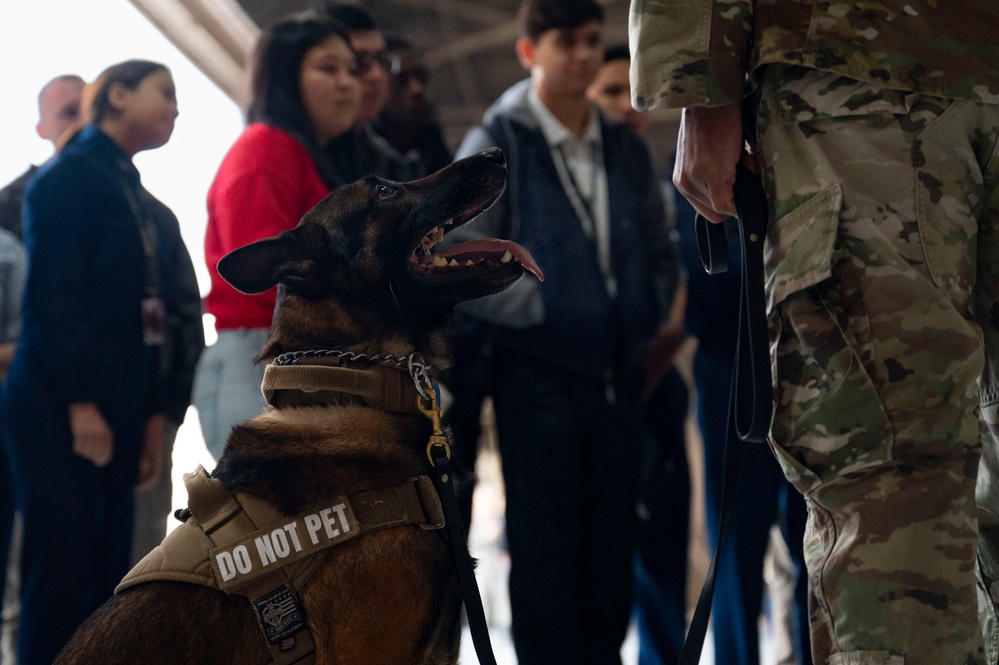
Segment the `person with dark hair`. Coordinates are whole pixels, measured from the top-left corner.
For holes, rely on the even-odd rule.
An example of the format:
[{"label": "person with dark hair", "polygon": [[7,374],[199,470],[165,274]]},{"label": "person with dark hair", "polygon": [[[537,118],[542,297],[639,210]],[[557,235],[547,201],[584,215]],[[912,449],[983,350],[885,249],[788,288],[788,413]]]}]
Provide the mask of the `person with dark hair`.
[{"label": "person with dark hair", "polygon": [[374,130],[372,124],[385,107],[390,93],[390,78],[399,72],[400,58],[387,48],[386,39],[373,14],[360,4],[344,4],[328,3],[325,7],[326,15],[344,27],[348,33],[350,46],[356,54],[361,82],[361,99],[358,114],[353,131],[345,133],[329,144],[327,151],[342,179],[342,185],[372,174],[398,181],[410,180],[410,168],[388,142]]},{"label": "person with dark hair", "polygon": [[395,153],[394,157],[403,164],[406,170],[405,180],[416,179],[435,172],[452,162],[452,153],[446,144],[436,111],[427,94],[429,71],[418,59],[411,43],[402,37],[390,36],[386,39],[386,50],[399,60],[398,71],[392,74],[389,97],[379,116],[372,121],[372,129],[388,143]]},{"label": "person with dark hair", "polygon": [[545,282],[520,281],[506,292],[470,303],[461,312],[490,330],[489,377],[505,484],[513,638],[519,663],[620,663],[620,648],[628,627],[631,603],[632,559],[641,434],[639,396],[643,388],[642,359],[668,315],[678,280],[677,253],[667,233],[664,206],[646,146],[618,122],[609,122],[585,96],[601,62],[603,9],[595,0],[527,0],[520,9],[522,36],[516,43],[517,56],[532,76],[507,90],[465,138],[457,154],[465,156],[497,145],[508,158],[508,187],[497,203],[474,223],[447,234],[446,243],[485,237],[508,237],[527,247],[545,269]]},{"label": "person with dark hair", "polygon": [[616,119],[632,131],[640,135],[644,132],[648,124],[648,115],[636,110],[631,104],[629,75],[630,63],[630,53],[627,44],[616,44],[605,49],[604,61],[588,91],[588,95],[593,102],[598,104],[607,114]]},{"label": "person with dark hair", "polygon": [[[771,587],[770,609],[787,602],[790,618],[773,629],[776,640],[797,663],[810,665],[807,605],[807,574],[804,569],[802,541],[807,513],[803,499],[783,477],[771,452],[760,446],[747,446],[742,453],[743,478],[736,488],[735,511],[717,570],[712,628],[716,661],[733,665],[756,665],[760,660],[758,624],[764,601],[764,562],[774,522],[778,523],[790,560],[788,580]],[[698,420],[704,446],[706,526],[711,548],[715,549],[722,483],[723,455],[727,433],[728,399],[713,399],[714,395],[726,395],[734,367],[738,327],[740,250],[735,235],[728,233],[733,243],[728,253],[733,263],[725,275],[708,275],[702,267],[694,232],[694,213],[687,200],[674,196],[680,245],[688,274],[689,296],[685,330],[699,340],[693,363],[694,382],[701,398],[697,402]],[[662,555],[676,546],[668,528],[677,514],[672,506],[660,504],[661,510],[649,512],[659,518],[659,531],[644,528],[655,522],[639,520],[639,543],[647,542],[645,561],[659,569],[661,582],[656,580],[655,569],[639,570],[636,586],[640,647],[665,647],[658,660],[650,659],[648,664],[676,662],[683,637],[683,613],[677,634],[675,621],[642,621],[642,602],[653,612],[675,607],[673,594],[660,594],[659,603],[651,585],[659,584],[663,590],[672,589],[678,567]],[[648,123],[648,114],[636,110],[631,103],[630,50],[625,43],[606,50],[604,63],[589,91],[593,100],[637,132]],[[643,599],[643,577],[651,584]],[[649,626],[647,641],[642,626]]]},{"label": "person with dark hair", "polygon": [[[685,274],[678,286],[669,320],[660,330],[662,353],[648,354],[646,374],[657,376],[656,386],[643,393],[644,426],[634,560],[634,620],[638,637],[640,665],[666,665],[678,662],[686,628],[686,593],[691,491],[685,432],[689,400],[686,383],[674,365],[674,356],[686,336],[683,327],[687,298],[687,280]],[[643,133],[648,118],[631,107],[629,75],[630,57],[627,45],[612,45],[605,50],[604,59],[587,91],[587,96],[611,119],[619,122],[645,143]],[[670,235],[677,240],[675,224],[670,224]]]},{"label": "person with dark hair", "polygon": [[260,390],[264,367],[253,360],[266,341],[276,300],[276,288],[258,295],[242,294],[221,278],[216,267],[218,260],[232,250],[294,227],[303,215],[344,180],[330,158],[329,145],[352,129],[357,116],[360,94],[357,61],[342,27],[321,14],[309,12],[279,19],[264,31],[255,51],[252,75],[252,98],[247,115],[248,126],[224,158],[208,194],[208,221],[205,243],[205,256],[212,286],[206,300],[206,311],[214,316],[218,340],[204,352],[195,377],[194,398],[207,448],[216,459],[220,456],[232,426],[262,412],[265,405]]},{"label": "person with dark hair", "polygon": [[158,63],[133,59],[107,68],[85,94],[86,126],[29,181],[24,200],[24,237],[28,260],[21,333],[2,395],[3,442],[10,461],[17,506],[23,517],[18,662],[24,665],[48,665],[81,622],[113,593],[114,586],[128,570],[133,521],[133,491],[157,477],[165,450],[160,354],[168,305],[174,297],[173,258],[182,243],[176,225],[169,234],[153,220],[131,158],[138,152],[157,148],[169,141],[178,112],[173,81],[169,69]]}]

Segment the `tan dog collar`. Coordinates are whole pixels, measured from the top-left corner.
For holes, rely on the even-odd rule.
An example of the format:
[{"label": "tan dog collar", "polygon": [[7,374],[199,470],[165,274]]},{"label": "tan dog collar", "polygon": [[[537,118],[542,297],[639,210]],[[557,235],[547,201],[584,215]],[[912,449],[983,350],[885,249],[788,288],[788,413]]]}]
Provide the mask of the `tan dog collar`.
[{"label": "tan dog collar", "polygon": [[391,355],[369,357],[363,354],[325,350],[283,354],[266,366],[261,389],[266,402],[274,408],[329,404],[344,394],[360,397],[370,406],[394,413],[417,415],[422,413],[417,404],[418,399],[427,397],[426,390],[432,385],[427,375],[428,367],[413,356],[399,358]]}]

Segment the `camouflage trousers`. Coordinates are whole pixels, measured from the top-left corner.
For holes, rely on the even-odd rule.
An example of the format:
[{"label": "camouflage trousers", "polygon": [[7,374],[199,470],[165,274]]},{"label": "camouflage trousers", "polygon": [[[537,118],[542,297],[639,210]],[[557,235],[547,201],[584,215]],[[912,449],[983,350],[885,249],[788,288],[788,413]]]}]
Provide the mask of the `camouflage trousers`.
[{"label": "camouflage trousers", "polygon": [[[996,473],[999,387],[999,106],[906,93],[803,68],[771,66],[762,74],[755,146],[771,207],[766,262],[776,406],[770,442],[788,478],[805,495],[810,511],[804,546],[811,590],[810,615],[814,662],[835,665],[965,665],[997,662],[996,587],[999,538],[999,490]],[[976,510],[976,481],[984,446],[984,455]],[[979,557],[979,517],[983,526]]]}]

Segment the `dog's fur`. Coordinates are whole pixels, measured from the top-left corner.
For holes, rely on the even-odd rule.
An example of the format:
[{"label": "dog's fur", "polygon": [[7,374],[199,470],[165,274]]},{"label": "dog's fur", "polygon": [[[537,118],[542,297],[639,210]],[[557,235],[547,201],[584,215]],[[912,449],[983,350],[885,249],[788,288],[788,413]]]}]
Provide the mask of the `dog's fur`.
[{"label": "dog's fur", "polygon": [[[231,253],[219,263],[220,273],[240,290],[254,294],[280,283],[278,307],[262,361],[293,350],[326,349],[401,356],[417,351],[436,369],[447,363],[443,326],[457,302],[500,291],[518,278],[525,269],[517,258],[503,263],[493,260],[464,268],[433,269],[417,266],[421,238],[451,217],[458,226],[497,200],[505,184],[503,153],[493,150],[462,160],[427,178],[403,185],[370,177],[336,191],[312,210],[295,229]],[[440,664],[457,662],[460,633],[460,593],[449,552],[441,533],[410,526],[374,532],[334,547],[300,594],[317,646],[317,665]],[[213,474],[229,488],[263,497],[287,515],[303,514],[334,497],[395,486],[411,476],[431,473],[425,452],[430,422],[419,416],[390,414],[347,397],[338,405],[272,410],[235,428]],[[113,597],[85,623],[56,660],[56,664],[247,664],[271,662],[248,599],[189,584],[155,581],[129,589]]]}]

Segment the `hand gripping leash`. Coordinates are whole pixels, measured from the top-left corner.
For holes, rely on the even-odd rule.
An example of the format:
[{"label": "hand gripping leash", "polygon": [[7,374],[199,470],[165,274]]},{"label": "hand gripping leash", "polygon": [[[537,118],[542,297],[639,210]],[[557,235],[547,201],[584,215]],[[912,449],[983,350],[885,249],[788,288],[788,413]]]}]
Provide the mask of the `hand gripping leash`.
[{"label": "hand gripping leash", "polygon": [[[734,499],[742,442],[765,442],[769,431],[773,398],[770,371],[769,346],[764,285],[763,248],[768,217],[764,192],[757,176],[740,164],[737,168],[734,192],[742,260],[738,337],[735,362],[730,392],[728,427],[724,457],[722,491],[716,548],[681,653],[679,665],[698,665],[710,615],[719,553],[722,549]],[[723,225],[709,222],[699,214],[695,218],[695,232],[702,264],[709,274],[724,273],[729,267],[728,246]]]}]

